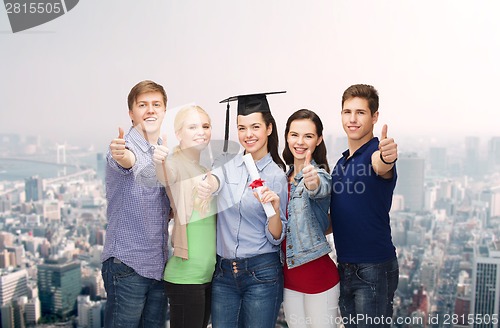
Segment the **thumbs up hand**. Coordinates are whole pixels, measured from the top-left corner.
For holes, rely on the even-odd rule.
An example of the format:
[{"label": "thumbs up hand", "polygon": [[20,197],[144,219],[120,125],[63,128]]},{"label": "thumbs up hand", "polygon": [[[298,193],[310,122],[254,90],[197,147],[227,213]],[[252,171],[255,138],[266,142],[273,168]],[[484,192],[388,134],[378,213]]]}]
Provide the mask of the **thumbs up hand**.
[{"label": "thumbs up hand", "polygon": [[131,168],[135,163],[135,156],[131,151],[127,149],[124,137],[124,131],[120,126],[118,129],[119,132],[118,137],[112,140],[109,147],[112,158],[121,166],[126,169]]},{"label": "thumbs up hand", "polygon": [[316,168],[311,164],[312,154],[310,150],[308,150],[306,154],[306,156],[303,169],[302,168],[304,183],[305,185],[308,190],[315,190],[319,185],[320,181]]},{"label": "thumbs up hand", "polygon": [[387,132],[388,128],[387,125],[384,125],[381,132],[381,137],[379,143],[380,158],[383,163],[387,165],[391,165],[396,161],[398,157],[397,144],[395,143],[393,138],[387,138]]},{"label": "thumbs up hand", "polygon": [[202,179],[199,183],[197,187],[197,195],[199,199],[205,200],[210,199],[214,191],[218,190],[218,182],[217,178],[212,175],[211,171],[208,171],[207,173]]},{"label": "thumbs up hand", "polygon": [[167,137],[166,135],[162,135],[162,145],[157,145],[154,150],[153,157],[153,162],[158,165],[162,165],[164,163],[170,152],[167,146]]},{"label": "thumbs up hand", "polygon": [[110,144],[110,151],[113,159],[114,159],[118,162],[119,162],[125,158],[126,147],[125,146],[124,133],[123,129],[120,127],[117,129],[119,130],[119,134],[117,138],[113,139]]}]

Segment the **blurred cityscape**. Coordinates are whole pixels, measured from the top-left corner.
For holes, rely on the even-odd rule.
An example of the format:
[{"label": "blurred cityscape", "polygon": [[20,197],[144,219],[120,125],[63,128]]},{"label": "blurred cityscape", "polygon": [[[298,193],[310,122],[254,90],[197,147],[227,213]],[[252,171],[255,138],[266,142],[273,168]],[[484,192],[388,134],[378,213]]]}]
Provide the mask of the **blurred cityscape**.
[{"label": "blurred cityscape", "polygon": [[[393,327],[498,327],[500,301],[500,210],[500,137],[493,137],[483,142],[480,137],[464,137],[451,143],[408,141],[408,147],[400,146],[400,155],[397,163],[398,179],[391,212],[391,221],[393,240],[397,248],[400,271],[399,287],[396,294]],[[103,326],[103,312],[106,296],[100,272],[100,257],[106,235],[106,208],[104,174],[106,144],[101,151],[64,144],[45,143],[37,137],[29,137],[12,134],[0,134],[0,327],[65,327],[98,328]],[[328,136],[326,140],[328,149],[346,149],[346,139]],[[340,150],[329,154],[331,167],[340,155]],[[280,315],[278,326],[287,327],[284,318]]]}]

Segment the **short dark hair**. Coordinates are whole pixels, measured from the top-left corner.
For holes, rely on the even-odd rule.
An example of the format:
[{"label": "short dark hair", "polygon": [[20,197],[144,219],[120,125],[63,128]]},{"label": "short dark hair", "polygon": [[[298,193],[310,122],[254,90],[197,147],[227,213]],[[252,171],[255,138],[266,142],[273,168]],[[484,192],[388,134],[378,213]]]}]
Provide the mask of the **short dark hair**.
[{"label": "short dark hair", "polygon": [[356,97],[366,99],[372,115],[378,111],[379,105],[379,99],[378,92],[372,85],[362,84],[356,84],[352,85],[345,90],[342,97],[342,108],[345,101]]},{"label": "short dark hair", "polygon": [[138,96],[145,93],[154,92],[160,92],[162,95],[165,107],[166,107],[167,103],[167,96],[165,91],[162,85],[156,83],[150,80],[145,80],[136,84],[131,90],[128,96],[128,106],[129,110],[132,110],[134,104]]}]

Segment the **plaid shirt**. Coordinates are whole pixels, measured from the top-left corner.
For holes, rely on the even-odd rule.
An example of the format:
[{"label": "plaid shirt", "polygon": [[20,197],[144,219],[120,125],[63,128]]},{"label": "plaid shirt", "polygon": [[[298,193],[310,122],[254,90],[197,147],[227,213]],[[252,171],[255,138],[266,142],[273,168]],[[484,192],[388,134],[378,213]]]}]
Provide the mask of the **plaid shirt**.
[{"label": "plaid shirt", "polygon": [[164,268],[168,257],[168,216],[170,204],[164,188],[157,180],[152,155],[154,149],[134,127],[125,135],[126,147],[135,154],[136,161],[133,167],[129,169],[124,169],[113,159],[109,150],[107,154],[106,181],[106,196],[108,204],[107,211],[108,224],[106,234],[106,239],[101,260],[104,261],[111,257],[115,257],[133,269],[140,275],[147,278],[162,280]]}]

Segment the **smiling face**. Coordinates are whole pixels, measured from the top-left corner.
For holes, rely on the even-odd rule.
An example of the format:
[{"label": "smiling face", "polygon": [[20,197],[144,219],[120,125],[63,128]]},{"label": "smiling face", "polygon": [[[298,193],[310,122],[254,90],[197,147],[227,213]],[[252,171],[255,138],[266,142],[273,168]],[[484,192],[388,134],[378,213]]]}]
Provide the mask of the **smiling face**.
[{"label": "smiling face", "polygon": [[160,129],[166,110],[166,106],[163,99],[163,95],[159,92],[149,92],[138,95],[132,107],[129,111],[129,115],[135,128],[139,130],[144,136],[148,140],[155,142],[159,138]]},{"label": "smiling face", "polygon": [[373,127],[378,119],[378,111],[372,115],[367,100],[359,97],[355,97],[345,100],[341,114],[343,128],[346,133],[348,138],[348,142],[361,146],[373,138]]},{"label": "smiling face", "polygon": [[176,136],[179,141],[180,149],[189,149],[201,151],[207,146],[211,138],[211,125],[209,117],[204,113],[194,110],[190,110],[183,118],[181,126],[176,132]]},{"label": "smiling face", "polygon": [[322,136],[318,137],[318,136],[314,122],[309,119],[300,119],[292,121],[289,131],[287,135],[287,141],[289,149],[292,154],[294,158],[294,165],[297,166],[305,161],[306,154],[308,150],[313,154],[316,148],[322,141]]},{"label": "smiling face", "polygon": [[244,148],[246,152],[252,154],[253,160],[258,160],[264,157],[268,152],[268,137],[272,131],[272,125],[266,126],[266,125],[261,112],[257,112],[247,115],[238,115],[237,118],[238,128],[238,138],[240,143]]}]

